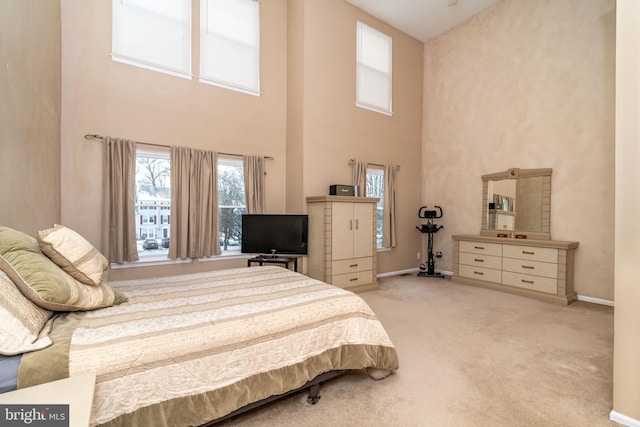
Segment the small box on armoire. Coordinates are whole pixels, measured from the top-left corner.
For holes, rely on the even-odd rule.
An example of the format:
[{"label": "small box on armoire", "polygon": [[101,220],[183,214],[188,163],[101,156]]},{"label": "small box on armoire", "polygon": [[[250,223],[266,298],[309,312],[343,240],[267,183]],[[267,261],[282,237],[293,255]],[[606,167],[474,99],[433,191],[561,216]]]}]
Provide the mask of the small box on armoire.
[{"label": "small box on armoire", "polygon": [[354,186],[352,185],[331,185],[329,191],[330,189],[329,194],[331,195],[350,196],[354,196]]}]

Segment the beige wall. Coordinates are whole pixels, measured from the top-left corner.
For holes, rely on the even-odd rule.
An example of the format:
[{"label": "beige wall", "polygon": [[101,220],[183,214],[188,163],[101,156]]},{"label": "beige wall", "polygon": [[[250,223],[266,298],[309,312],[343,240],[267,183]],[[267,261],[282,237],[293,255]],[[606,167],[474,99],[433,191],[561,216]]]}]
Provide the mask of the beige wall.
[{"label": "beige wall", "polygon": [[[420,163],[422,90],[422,43],[365,14],[342,0],[274,0],[261,3],[261,97],[254,97],[117,63],[111,60],[111,8],[109,2],[62,2],[63,71],[62,174],[62,222],[84,234],[96,246],[100,247],[101,185],[101,144],[83,140],[85,134],[96,133],[158,144],[175,144],[242,154],[261,154],[276,157],[267,166],[267,207],[270,212],[306,212],[305,197],[326,194],[331,183],[351,183],[351,171],[347,161],[354,157],[374,163],[397,163],[402,167],[399,176],[399,247],[382,253],[377,267],[380,273],[417,267],[416,251],[420,250],[420,235],[415,229],[421,184],[419,179]],[[394,116],[388,117],[355,107],[355,27],[359,17],[393,36]],[[129,273],[117,269],[112,275],[117,278],[184,269],[154,268]],[[227,264],[206,263],[210,269]],[[193,69],[197,71],[197,57],[194,53]],[[234,265],[245,265],[239,259]]]},{"label": "beige wall", "polygon": [[[424,187],[422,198],[427,204],[440,203],[445,207],[444,233],[473,232],[480,227],[480,174],[516,167],[554,167],[553,238],[581,240],[577,269],[578,292],[611,299],[612,230],[613,178],[611,41],[613,25],[612,1],[556,1],[531,9],[534,2],[506,2],[425,46]],[[273,45],[284,44],[285,1],[263,2],[263,9],[275,28],[267,38],[272,58],[266,60],[273,75],[263,77],[264,98],[249,99],[191,82],[173,82],[166,77],[112,63],[108,58],[110,8],[97,2],[62,2],[64,77],[63,165],[64,179],[60,186],[60,3],[53,1],[0,0],[0,178],[0,223],[31,233],[60,220],[60,192],[64,193],[63,219],[98,241],[100,149],[82,139],[83,134],[96,132],[166,144],[178,139],[196,147],[219,146],[236,153],[255,151],[277,157],[270,171],[270,210],[284,209],[284,133],[285,52]],[[615,199],[615,288],[614,411],[637,421],[640,417],[640,340],[638,333],[640,296],[635,266],[640,255],[637,240],[639,209],[636,186],[640,182],[637,121],[640,87],[640,3],[635,0],[619,0],[618,4]],[[421,188],[414,160],[407,158],[416,147],[402,140],[398,150],[382,147],[377,132],[390,136],[391,120],[367,123],[368,113],[354,109],[348,119],[332,116],[356,143],[350,152],[328,139],[332,149],[340,151],[329,174],[305,175],[306,181],[325,181],[309,185],[308,193],[324,193],[326,184],[348,179],[344,158],[371,152],[372,162],[394,161],[402,165],[402,183],[413,192]],[[360,17],[361,12],[335,2],[336,10],[325,10],[321,17],[327,25],[330,12]],[[177,273],[210,268],[206,262],[173,266]],[[398,99],[412,98],[401,110],[415,108],[412,95],[419,83]],[[314,157],[295,145],[296,157],[312,163]],[[417,210],[417,203],[403,190],[404,205]],[[326,161],[330,153],[303,143]],[[414,213],[403,218],[405,228],[412,228]],[[592,251],[599,259],[591,266],[584,260]],[[144,276],[144,269],[130,269],[132,277]],[[326,6],[314,3],[311,12],[319,13]],[[414,50],[415,42],[407,39],[406,50]],[[254,145],[254,138],[271,144]],[[162,273],[170,273],[166,267],[155,267]],[[448,236],[438,243],[445,248]],[[532,84],[540,93],[531,93]]]},{"label": "beige wall", "polygon": [[[286,0],[270,0],[261,4],[261,96],[257,97],[201,83],[196,78],[188,80],[111,61],[111,1],[62,2],[63,87],[62,156],[62,220],[64,224],[77,230],[100,248],[101,188],[102,151],[100,143],[84,140],[84,134],[95,133],[157,144],[187,146],[229,153],[273,156],[275,160],[267,162],[267,210],[278,214],[285,211],[286,149],[286,51],[287,41]],[[191,64],[195,74],[198,67],[198,51],[194,48]],[[199,22],[197,15],[199,1],[194,0],[194,22]],[[196,46],[199,36],[195,28],[192,37]],[[149,273],[166,270],[153,267]],[[208,263],[209,268],[216,268],[216,263]],[[238,259],[236,265],[247,265]]]},{"label": "beige wall", "polygon": [[306,212],[304,186],[305,179],[303,161],[303,119],[305,112],[303,108],[303,86],[305,78],[304,56],[305,52],[305,0],[288,0],[287,15],[287,29],[288,33],[287,44],[287,168],[286,201],[287,212]]},{"label": "beige wall", "polygon": [[60,116],[61,88],[60,3],[55,1],[41,2],[6,0],[0,0],[0,182],[0,225],[8,226],[33,235],[40,229],[50,227],[60,220]]},{"label": "beige wall", "polygon": [[436,235],[435,247],[445,253],[441,268],[452,270],[452,233],[479,233],[481,225],[481,175],[505,170],[509,168],[552,168],[551,238],[557,240],[573,240],[581,243],[576,253],[575,286],[578,295],[613,300],[614,140],[615,0],[570,0],[536,1],[505,0],[447,33],[425,44],[423,140],[423,201],[427,204],[440,204],[444,209],[443,230]]},{"label": "beige wall", "polygon": [[[326,194],[328,184],[350,182],[349,158],[355,157],[376,163],[400,163],[400,246],[393,251],[380,253],[379,274],[416,267],[415,252],[423,249],[415,227],[420,204],[444,206],[443,230],[436,235],[436,248],[446,253],[438,268],[451,269],[451,233],[477,232],[480,227],[480,175],[513,167],[553,167],[552,238],[581,241],[576,260],[576,287],[579,294],[613,300],[613,215],[613,37],[614,31],[613,0],[534,2],[506,1],[424,46],[424,132],[419,124],[422,112],[421,44],[341,0],[317,1],[275,0],[262,3],[262,97],[253,97],[116,63],[110,60],[110,2],[61,2],[38,2],[1,1],[3,52],[1,116],[3,199],[13,202],[0,204],[0,222],[32,233],[57,221],[77,229],[99,247],[101,151],[98,143],[85,141],[82,135],[93,132],[155,143],[188,145],[228,152],[271,155],[276,159],[268,164],[268,209],[273,212],[301,212],[307,195]],[[394,116],[390,118],[354,107],[355,19],[361,18],[394,37]],[[60,51],[62,44],[62,119],[60,123]],[[416,155],[422,144],[422,159]],[[61,126],[62,143],[56,130]]]},{"label": "beige wall", "polygon": [[640,286],[638,286],[638,261],[640,257],[640,248],[638,236],[640,236],[640,201],[638,197],[640,178],[640,132],[638,115],[640,110],[640,3],[636,0],[617,0],[616,110],[616,145],[615,154],[616,160],[615,243],[615,314],[613,410],[617,413],[636,421],[624,423],[628,425],[640,425],[640,339],[638,329],[640,322]]},{"label": "beige wall", "polygon": [[[398,174],[398,246],[390,251],[380,252],[378,258],[378,273],[398,271],[417,267],[416,252],[420,250],[420,234],[416,229],[421,187],[420,176],[421,119],[422,103],[422,44],[342,0],[291,1],[294,7],[289,18],[290,28],[299,37],[291,38],[293,54],[289,59],[289,80],[300,92],[288,95],[298,97],[290,107],[296,110],[289,115],[302,114],[301,123],[295,123],[296,132],[289,135],[289,148],[297,150],[303,164],[301,180],[304,190],[290,193],[296,198],[287,201],[292,206],[304,205],[304,197],[328,194],[330,184],[352,184],[351,167],[347,164],[351,158],[378,164],[398,164],[401,168]],[[391,36],[393,45],[393,117],[355,107],[356,25],[358,18]]]}]

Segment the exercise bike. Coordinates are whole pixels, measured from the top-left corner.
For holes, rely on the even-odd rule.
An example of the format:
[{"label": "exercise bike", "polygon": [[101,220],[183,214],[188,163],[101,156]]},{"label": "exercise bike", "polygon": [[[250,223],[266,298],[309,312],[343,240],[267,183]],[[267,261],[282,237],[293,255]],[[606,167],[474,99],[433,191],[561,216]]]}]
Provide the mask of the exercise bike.
[{"label": "exercise bike", "polygon": [[[433,235],[444,227],[433,224],[433,220],[442,217],[442,208],[438,206],[434,206],[434,210],[429,210],[427,206],[423,206],[419,209],[418,216],[419,218],[428,220],[426,224],[422,224],[420,227],[416,227],[419,231],[428,235],[427,260],[427,264],[421,264],[420,267],[419,277],[425,277],[444,278],[445,276],[441,273],[435,271],[435,262],[433,248]],[[435,257],[441,257],[442,253],[436,252]]]}]

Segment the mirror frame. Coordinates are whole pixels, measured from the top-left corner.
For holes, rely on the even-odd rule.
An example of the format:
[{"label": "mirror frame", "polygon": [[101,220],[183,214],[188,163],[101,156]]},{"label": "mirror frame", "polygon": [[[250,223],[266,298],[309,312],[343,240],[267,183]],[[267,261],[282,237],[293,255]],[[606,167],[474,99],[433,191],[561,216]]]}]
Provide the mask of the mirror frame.
[{"label": "mirror frame", "polygon": [[480,235],[486,236],[501,237],[497,234],[504,234],[503,230],[487,229],[488,207],[488,181],[534,177],[543,177],[542,190],[542,222],[540,231],[524,230],[513,230],[514,235],[526,236],[527,239],[550,240],[551,185],[552,168],[540,169],[524,169],[512,168],[505,171],[484,175],[482,175],[483,186],[482,187],[482,218]]}]

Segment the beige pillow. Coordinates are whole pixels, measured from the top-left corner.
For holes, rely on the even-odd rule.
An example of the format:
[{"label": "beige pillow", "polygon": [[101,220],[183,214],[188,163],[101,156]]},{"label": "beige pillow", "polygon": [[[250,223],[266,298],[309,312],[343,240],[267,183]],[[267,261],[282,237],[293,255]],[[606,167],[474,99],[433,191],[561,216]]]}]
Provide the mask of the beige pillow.
[{"label": "beige pillow", "polygon": [[37,305],[48,310],[57,311],[67,311],[90,310],[122,303],[127,299],[103,282],[96,286],[88,286],[76,280],[60,268],[41,252],[35,239],[23,233],[7,227],[0,227],[0,270],[4,271],[23,294]]},{"label": "beige pillow", "polygon": [[51,322],[48,322],[53,313],[39,307],[29,300],[19,291],[11,280],[4,272],[0,271],[0,354],[7,356],[38,350],[50,346],[52,342],[48,335],[51,328]]},{"label": "beige pillow", "polygon": [[77,280],[85,284],[92,285],[99,285],[102,280],[103,274],[107,269],[109,265],[108,261],[100,252],[78,233],[66,227],[57,224],[52,228],[42,230],[38,232],[38,241],[41,251],[51,259],[56,264]]}]

